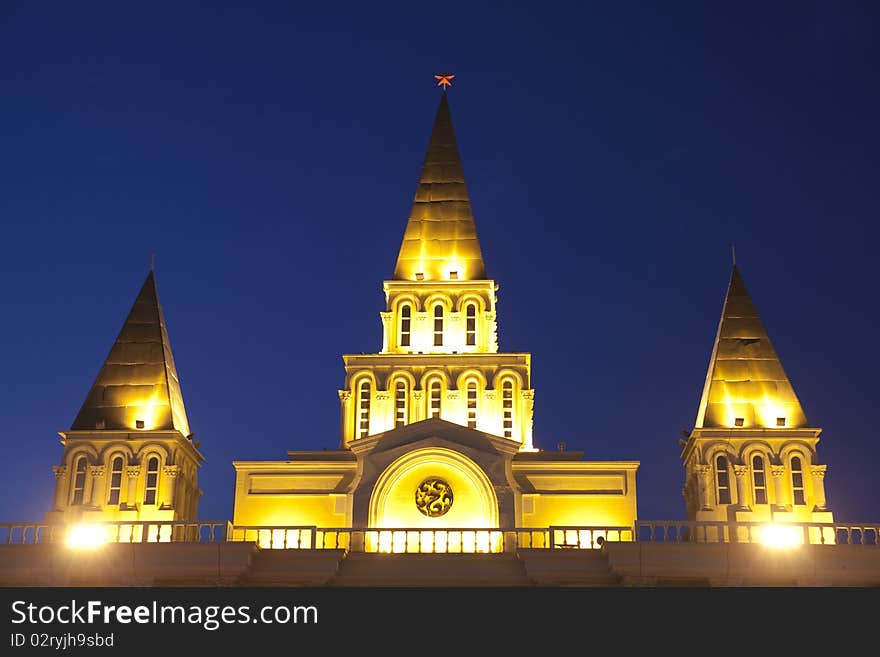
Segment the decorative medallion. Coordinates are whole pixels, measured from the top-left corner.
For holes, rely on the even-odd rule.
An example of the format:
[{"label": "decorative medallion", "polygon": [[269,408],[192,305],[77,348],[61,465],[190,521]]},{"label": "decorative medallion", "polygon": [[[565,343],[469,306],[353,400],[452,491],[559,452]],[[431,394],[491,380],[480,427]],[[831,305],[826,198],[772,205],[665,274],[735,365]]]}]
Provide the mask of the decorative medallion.
[{"label": "decorative medallion", "polygon": [[451,486],[443,480],[438,478],[427,478],[417,488],[415,492],[415,502],[418,509],[422,514],[431,517],[438,517],[444,515],[451,507],[453,503],[453,492]]}]

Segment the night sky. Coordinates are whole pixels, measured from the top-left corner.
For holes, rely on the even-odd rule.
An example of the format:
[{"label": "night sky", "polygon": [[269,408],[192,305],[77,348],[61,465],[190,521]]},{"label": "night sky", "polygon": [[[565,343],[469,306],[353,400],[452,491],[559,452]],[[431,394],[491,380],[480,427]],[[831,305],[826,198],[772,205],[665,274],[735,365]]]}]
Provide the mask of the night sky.
[{"label": "night sky", "polygon": [[679,437],[693,426],[730,271],[732,241],[742,274],[812,425],[824,428],[819,446],[830,507],[839,521],[880,521],[877,373],[880,369],[876,264],[880,211],[880,11],[876,2],[817,3],[390,3],[242,3],[209,10],[186,3],[4,2],[0,7],[0,271],[4,466],[0,486],[0,521],[41,519],[50,506],[61,448],[57,431],[69,428],[149,271],[151,252],[156,251],[156,276],[189,417],[207,460],[199,475],[202,519],[231,519],[235,460],[284,460],[287,450],[337,448],[343,353],[376,352],[381,346],[382,281],[392,274],[439,97],[433,74],[448,70],[456,75],[449,99],[488,274],[497,281],[500,350],[532,352],[536,447],[553,449],[560,440],[594,460],[639,460],[638,503],[640,519],[684,519]]}]

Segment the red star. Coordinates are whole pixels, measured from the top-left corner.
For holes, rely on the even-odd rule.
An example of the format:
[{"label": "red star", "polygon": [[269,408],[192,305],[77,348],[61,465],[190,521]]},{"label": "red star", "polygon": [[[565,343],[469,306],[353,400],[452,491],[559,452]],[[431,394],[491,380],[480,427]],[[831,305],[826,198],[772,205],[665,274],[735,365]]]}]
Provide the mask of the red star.
[{"label": "red star", "polygon": [[442,86],[445,92],[447,87],[451,86],[452,84],[451,80],[455,77],[455,75],[447,74],[442,74],[433,76],[438,80],[438,86]]}]

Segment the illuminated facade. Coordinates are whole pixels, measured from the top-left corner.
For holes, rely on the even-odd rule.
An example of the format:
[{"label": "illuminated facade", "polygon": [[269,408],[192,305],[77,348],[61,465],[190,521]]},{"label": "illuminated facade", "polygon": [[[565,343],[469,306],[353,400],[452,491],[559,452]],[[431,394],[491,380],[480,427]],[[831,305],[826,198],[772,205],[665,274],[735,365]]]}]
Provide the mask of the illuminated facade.
[{"label": "illuminated facade", "polygon": [[695,424],[682,453],[686,471],[685,496],[688,519],[700,521],[773,522],[780,523],[801,522],[830,523],[834,520],[826,502],[824,483],[826,467],[818,458],[817,445],[821,429],[811,427],[752,301],[738,268],[734,266],[732,271]]},{"label": "illuminated facade", "polygon": [[200,493],[197,486],[197,471],[203,459],[190,432],[182,395],[154,277],[151,270],[111,350],[70,429],[60,433],[64,449],[60,465],[54,467],[56,486],[53,506],[46,516],[48,523],[67,523],[109,521],[151,521],[196,519]]},{"label": "illuminated facade", "polygon": [[[574,526],[632,527],[636,517],[635,462],[583,462],[581,453],[539,451],[533,446],[532,425],[534,392],[530,380],[531,356],[527,353],[504,353],[497,350],[496,283],[487,277],[445,93],[442,95],[392,279],[384,282],[383,342],[379,353],[343,356],[346,380],[339,394],[341,409],[340,449],[334,451],[290,452],[286,462],[236,462],[234,526],[294,526],[433,529]],[[425,513],[419,506],[418,490],[447,491],[449,504],[442,514]]]},{"label": "illuminated facade", "polygon": [[539,450],[533,442],[533,390],[530,354],[498,351],[495,282],[487,276],[453,130],[446,94],[442,95],[393,276],[384,283],[383,338],[378,353],[345,355],[337,449],[289,452],[285,461],[237,461],[232,522],[197,520],[197,471],[203,459],[189,427],[154,276],[151,271],[71,428],[61,433],[63,449],[53,504],[44,523],[0,523],[0,584],[7,586],[267,585],[272,586],[477,586],[841,585],[880,586],[880,524],[835,524],[824,494],[825,469],[816,452],[821,429],[811,427],[736,267],[732,271],[695,424],[683,448],[687,521],[653,521],[637,518],[635,461],[584,461],[580,452]]}]

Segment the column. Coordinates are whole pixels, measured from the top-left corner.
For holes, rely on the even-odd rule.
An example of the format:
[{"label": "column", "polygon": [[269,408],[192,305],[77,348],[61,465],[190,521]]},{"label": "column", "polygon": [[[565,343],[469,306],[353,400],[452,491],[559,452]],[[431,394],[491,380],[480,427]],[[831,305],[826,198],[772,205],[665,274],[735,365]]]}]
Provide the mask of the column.
[{"label": "column", "polygon": [[351,391],[347,390],[339,390],[338,394],[340,402],[340,446],[344,448],[347,438],[348,428],[350,425],[349,416]]},{"label": "column", "polygon": [[458,390],[447,390],[445,399],[441,406],[441,419],[458,424],[466,426],[467,422],[466,417],[466,409],[462,409],[462,404],[460,401],[462,396]]},{"label": "column", "polygon": [[750,510],[750,499],[748,483],[748,477],[750,470],[749,465],[733,465],[736,480],[737,490],[737,505],[739,510]]},{"label": "column", "polygon": [[497,396],[496,391],[492,389],[487,389],[482,391],[482,397],[477,422],[477,428],[495,435],[503,435],[503,431],[500,408],[496,400]]},{"label": "column", "polygon": [[133,509],[137,507],[137,485],[140,472],[140,466],[134,465],[128,465],[126,468],[127,481],[126,494],[126,508]]},{"label": "column", "polygon": [[394,425],[394,412],[393,403],[390,403],[391,397],[389,391],[380,391],[376,390],[371,401],[370,416],[370,429],[369,434],[371,435],[393,429]]},{"label": "column", "polygon": [[413,390],[411,394],[411,407],[409,412],[411,424],[425,419],[426,415],[424,404],[423,402],[425,393],[421,390]]},{"label": "column", "polygon": [[88,469],[90,476],[86,486],[86,494],[83,501],[84,506],[103,507],[104,503],[103,497],[104,491],[104,480],[105,466],[101,465],[89,466]]},{"label": "column", "polygon": [[813,497],[815,502],[814,511],[827,511],[824,481],[827,465],[810,465],[810,472],[812,477],[813,491]]},{"label": "column", "polygon": [[179,472],[179,466],[175,465],[165,465],[163,469],[164,480],[163,487],[166,492],[163,494],[164,502],[159,506],[164,506],[173,509],[175,508],[176,496],[177,480]]},{"label": "column", "polygon": [[393,319],[394,313],[389,311],[387,312],[380,312],[380,316],[383,324],[383,336],[382,353],[388,353],[393,340],[396,346],[397,339],[392,339]]},{"label": "column", "polygon": [[494,311],[486,311],[484,314],[486,322],[489,330],[487,332],[486,346],[489,353],[497,353],[498,349],[497,329],[496,312]]},{"label": "column", "polygon": [[69,489],[68,466],[53,466],[53,471],[56,481],[56,486],[54,502],[54,510],[62,510],[66,507],[69,494]]},{"label": "column", "polygon": [[785,483],[784,478],[786,471],[785,465],[771,465],[770,468],[774,483],[775,503],[775,507],[778,509],[783,509],[789,504],[787,495],[785,489]]},{"label": "column", "polygon": [[698,486],[698,505],[700,510],[711,510],[712,506],[709,499],[709,479],[711,475],[711,469],[710,465],[698,464],[694,466],[694,471],[697,478]]},{"label": "column", "polygon": [[520,391],[522,399],[520,421],[523,448],[529,450],[533,449],[533,420],[534,398],[534,389]]}]

